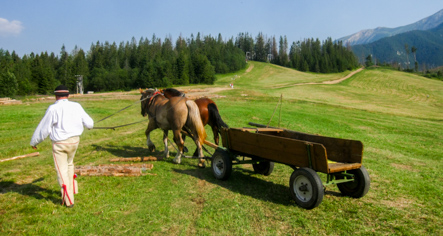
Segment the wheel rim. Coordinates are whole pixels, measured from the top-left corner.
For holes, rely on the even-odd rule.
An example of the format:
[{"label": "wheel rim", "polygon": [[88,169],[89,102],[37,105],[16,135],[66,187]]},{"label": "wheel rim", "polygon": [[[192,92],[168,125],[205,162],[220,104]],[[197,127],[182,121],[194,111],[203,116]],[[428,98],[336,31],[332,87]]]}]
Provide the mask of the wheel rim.
[{"label": "wheel rim", "polygon": [[297,198],[298,199],[303,202],[308,202],[313,196],[313,190],[312,185],[309,180],[309,179],[304,176],[300,176],[297,176],[294,181],[293,188],[295,194]]},{"label": "wheel rim", "polygon": [[222,159],[220,158],[216,158],[214,161],[213,169],[214,173],[218,176],[221,176],[223,174],[224,168],[224,163]]},{"label": "wheel rim", "polygon": [[347,191],[356,191],[354,190],[358,189],[359,184],[358,179],[353,179],[355,180],[351,182],[347,182],[342,185]]}]

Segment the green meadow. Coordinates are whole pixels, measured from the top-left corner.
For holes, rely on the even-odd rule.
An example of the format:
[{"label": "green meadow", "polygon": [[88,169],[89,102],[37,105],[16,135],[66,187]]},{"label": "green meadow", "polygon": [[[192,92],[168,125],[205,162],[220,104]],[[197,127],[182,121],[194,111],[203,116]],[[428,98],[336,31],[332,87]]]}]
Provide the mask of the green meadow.
[{"label": "green meadow", "polygon": [[[216,103],[225,122],[232,127],[245,127],[250,122],[268,124],[302,132],[362,141],[364,145],[363,163],[371,177],[371,186],[367,195],[359,199],[342,196],[336,186],[329,186],[320,205],[310,211],[297,206],[290,196],[288,188],[292,168],[277,163],[271,176],[255,175],[251,165],[236,165],[228,181],[216,181],[209,166],[203,170],[197,167],[198,160],[185,158],[179,166],[171,161],[177,152],[172,145],[171,131],[169,138],[170,158],[152,162],[153,169],[138,177],[79,176],[79,193],[75,197],[75,207],[71,209],[60,206],[60,190],[57,184],[49,138],[37,147],[40,156],[0,162],[0,234],[5,235],[355,235],[442,235],[443,163],[443,82],[415,75],[381,68],[365,69],[338,84],[320,84],[347,76],[351,71],[334,74],[305,73],[265,63],[249,62],[248,68],[231,74],[219,75],[215,84],[184,87],[178,89],[207,91]],[[147,149],[145,136],[146,122],[111,130],[84,130],[75,160],[75,166],[109,164],[111,158],[151,156],[163,157],[162,131],[157,130],[150,135],[158,149],[153,154]],[[38,100],[28,97],[19,105],[0,106],[0,160],[34,152],[29,142],[35,128],[53,99]],[[141,97],[136,91],[71,96],[70,100],[79,102],[95,121],[110,115],[131,104],[136,104],[95,126],[115,126],[143,120],[137,100]],[[196,146],[188,139],[186,145],[192,152]],[[207,125],[208,140],[213,141],[212,132]],[[234,90],[228,86],[234,82]],[[327,176],[320,174],[325,182]]]}]

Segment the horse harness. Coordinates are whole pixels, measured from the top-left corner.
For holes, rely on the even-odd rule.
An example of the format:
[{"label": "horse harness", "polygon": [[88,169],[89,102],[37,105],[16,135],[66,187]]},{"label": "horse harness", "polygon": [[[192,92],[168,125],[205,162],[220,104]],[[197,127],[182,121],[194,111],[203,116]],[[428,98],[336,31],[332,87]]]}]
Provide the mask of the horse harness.
[{"label": "horse harness", "polygon": [[[149,101],[147,107],[148,108],[154,100],[155,96],[162,95],[161,91],[155,91],[153,95],[149,96],[146,97],[114,113],[96,122],[96,124],[115,115],[116,114],[140,102],[142,102],[148,99],[149,99]],[[146,120],[142,120],[140,121],[131,123],[112,127],[95,127],[92,129],[110,129],[114,130],[117,128],[123,127],[136,124],[139,123],[143,122]],[[184,98],[185,98],[185,94],[183,93],[179,96],[181,96],[180,100],[178,100],[175,104],[171,106],[168,110],[175,106],[177,104]],[[154,121],[158,127],[157,123],[156,116],[151,114],[150,115],[149,108],[147,112],[150,117],[153,117]],[[195,138],[189,130],[187,132],[195,141]],[[206,148],[202,145],[203,150],[212,155]],[[177,150],[177,148],[173,147]]]},{"label": "horse harness", "polygon": [[[150,103],[154,102],[154,98],[159,95],[164,95],[161,91],[157,91],[148,98],[150,98],[146,108],[147,108],[147,113],[149,117],[152,117],[156,125],[158,126],[156,118],[156,111],[155,114],[151,114],[150,110],[149,112],[149,108],[152,104]],[[171,109],[176,105],[184,98],[185,98],[184,93],[183,96],[174,104],[165,111],[167,111]],[[146,100],[146,99],[147,98],[143,99]]]}]

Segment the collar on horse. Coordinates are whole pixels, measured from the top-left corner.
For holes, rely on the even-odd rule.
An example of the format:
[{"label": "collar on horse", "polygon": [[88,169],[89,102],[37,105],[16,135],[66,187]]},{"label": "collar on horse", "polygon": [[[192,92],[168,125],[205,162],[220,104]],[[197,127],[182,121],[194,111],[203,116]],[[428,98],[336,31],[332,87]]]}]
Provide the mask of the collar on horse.
[{"label": "collar on horse", "polygon": [[159,91],[154,92],[150,97],[148,105],[149,104],[150,104],[154,97],[156,97],[158,95],[163,94]]},{"label": "collar on horse", "polygon": [[153,117],[154,121],[157,123],[156,119],[155,114],[151,114],[150,110],[149,112],[149,107],[150,107],[152,102],[153,102],[155,97],[159,95],[162,95],[161,91],[155,91],[149,98],[149,100],[146,108],[147,110],[147,112],[148,116]]},{"label": "collar on horse", "polygon": [[[150,113],[149,108],[151,104],[152,103],[154,98],[158,95],[163,95],[164,97],[164,94],[162,90],[157,90],[159,91],[154,92],[150,97],[149,101],[146,108],[147,108],[147,112],[148,116],[153,117],[154,120],[157,124],[156,115],[157,114],[151,114],[151,111]],[[183,99],[185,98],[185,94],[183,93],[178,101],[169,108],[170,109],[176,105]]]},{"label": "collar on horse", "polygon": [[150,96],[147,107],[149,111],[149,108],[151,104],[152,103],[154,98],[159,95],[162,95],[161,91],[156,91]]}]

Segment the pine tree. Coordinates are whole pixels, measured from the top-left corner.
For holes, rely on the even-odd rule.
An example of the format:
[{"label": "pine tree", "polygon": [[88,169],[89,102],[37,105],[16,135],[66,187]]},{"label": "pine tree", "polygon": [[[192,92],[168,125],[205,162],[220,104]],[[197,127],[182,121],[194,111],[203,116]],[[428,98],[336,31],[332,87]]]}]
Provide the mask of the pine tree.
[{"label": "pine tree", "polygon": [[3,86],[0,86],[0,97],[10,97],[14,98],[17,92],[18,88],[18,84],[16,78],[14,74],[8,71],[7,71],[0,74],[0,84]]},{"label": "pine tree", "polygon": [[256,42],[254,50],[255,52],[256,57],[255,60],[258,61],[265,62],[267,58],[267,54],[265,50],[265,40],[263,35],[261,32],[257,35],[256,40]]}]

